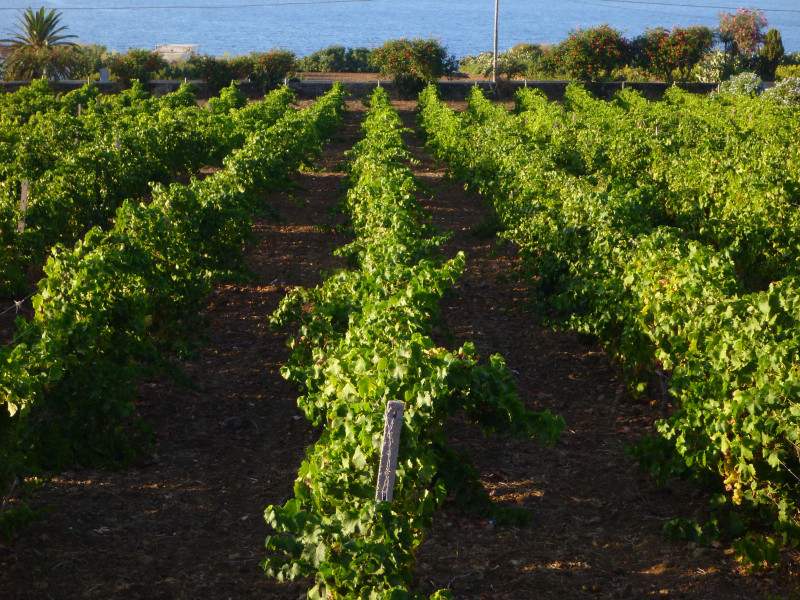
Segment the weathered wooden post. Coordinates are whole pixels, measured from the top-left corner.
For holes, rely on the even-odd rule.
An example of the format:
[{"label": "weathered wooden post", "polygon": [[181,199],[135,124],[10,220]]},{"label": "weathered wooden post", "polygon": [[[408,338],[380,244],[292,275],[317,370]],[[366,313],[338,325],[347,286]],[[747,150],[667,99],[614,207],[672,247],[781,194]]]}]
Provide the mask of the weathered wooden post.
[{"label": "weathered wooden post", "polygon": [[493,61],[493,84],[497,85],[498,79],[498,29],[499,7],[499,0],[495,0],[494,30],[494,38]]},{"label": "weathered wooden post", "polygon": [[385,421],[376,489],[376,500],[392,503],[393,498],[393,490],[395,482],[399,442],[403,419],[404,403],[397,401],[389,401],[385,413]]},{"label": "weathered wooden post", "polygon": [[25,213],[27,208],[28,198],[28,192],[29,182],[27,179],[22,181],[21,189],[20,206],[21,219],[18,222],[18,232],[20,233],[24,232],[25,226]]}]

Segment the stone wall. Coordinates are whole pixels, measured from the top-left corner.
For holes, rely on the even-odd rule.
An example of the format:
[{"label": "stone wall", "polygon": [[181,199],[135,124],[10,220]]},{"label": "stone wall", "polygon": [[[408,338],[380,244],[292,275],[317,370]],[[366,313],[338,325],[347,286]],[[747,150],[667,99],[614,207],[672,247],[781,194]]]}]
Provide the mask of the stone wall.
[{"label": "stone wall", "polygon": [[[516,90],[525,87],[541,89],[552,102],[562,99],[569,81],[525,81],[521,80],[503,81],[496,85],[487,81],[444,80],[439,83],[443,99],[462,100],[466,98],[471,88],[476,85],[489,92],[493,92],[498,99],[511,99]],[[601,82],[599,83],[586,83],[586,88],[599,98],[610,99],[618,91],[624,88],[633,88],[641,92],[646,98],[659,99],[667,88],[668,84],[657,82]],[[333,81],[312,81],[292,80],[289,84],[297,93],[300,98],[314,98],[327,92],[333,85]],[[391,89],[393,85],[376,81],[342,82],[345,88],[355,97],[367,97],[378,84]],[[144,86],[155,96],[160,96],[177,89],[182,81],[151,81]],[[50,83],[56,92],[65,93],[83,86],[85,81],[60,81]],[[705,94],[717,89],[718,83],[692,83],[679,86],[696,93]],[[259,87],[245,81],[240,83],[240,88],[248,98],[258,98],[263,95]],[[118,82],[102,83],[95,82],[97,86],[103,94],[114,94],[122,90],[122,85]],[[0,82],[0,91],[14,92],[29,82]],[[198,88],[198,98],[209,98],[205,83],[201,81],[194,81]]]}]

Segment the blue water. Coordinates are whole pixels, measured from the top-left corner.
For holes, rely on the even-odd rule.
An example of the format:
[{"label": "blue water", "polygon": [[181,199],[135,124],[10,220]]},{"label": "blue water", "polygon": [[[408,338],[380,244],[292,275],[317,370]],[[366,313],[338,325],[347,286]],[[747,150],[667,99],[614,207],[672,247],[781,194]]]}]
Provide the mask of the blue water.
[{"label": "blue water", "polygon": [[[33,7],[54,8],[63,13],[62,24],[82,42],[106,45],[109,50],[124,51],[131,47],[151,49],[160,44],[198,44],[201,53],[217,55],[236,55],[278,47],[290,48],[300,57],[333,44],[355,47],[380,45],[384,40],[402,37],[440,37],[449,51],[459,56],[491,50],[493,43],[494,0],[85,0],[57,0],[53,2],[32,2]],[[633,38],[649,27],[664,26],[717,25],[719,12],[734,12],[738,6],[721,0],[671,0],[642,2],[630,0],[500,0],[499,46],[501,51],[521,42],[555,43],[565,38],[569,29],[608,23]],[[764,0],[756,6],[764,11],[770,27],[780,29],[786,51],[800,51],[800,3],[796,0]],[[16,9],[28,7],[27,1],[0,0],[0,30],[13,29],[17,18]]]}]

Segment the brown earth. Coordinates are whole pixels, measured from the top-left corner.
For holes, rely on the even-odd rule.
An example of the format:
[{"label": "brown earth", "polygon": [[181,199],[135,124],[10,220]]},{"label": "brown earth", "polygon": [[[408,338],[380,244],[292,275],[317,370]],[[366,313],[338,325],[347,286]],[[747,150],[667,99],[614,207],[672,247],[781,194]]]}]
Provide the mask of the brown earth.
[{"label": "brown earth", "polygon": [[[208,298],[209,345],[183,367],[198,389],[185,389],[163,378],[142,382],[137,410],[157,431],[156,453],[122,472],[79,468],[59,475],[36,495],[35,504],[50,510],[0,552],[0,597],[7,600],[50,599],[304,599],[308,581],[282,584],[265,579],[259,566],[268,529],[261,516],[266,505],[286,502],[305,450],[317,436],[296,407],[297,392],[280,377],[279,368],[287,356],[286,334],[269,331],[269,317],[290,287],[318,285],[321,273],[342,266],[330,251],[345,240],[325,226],[341,190],[343,152],[356,140],[364,106],[352,100],[345,128],[328,147],[316,171],[298,174],[294,199],[279,193],[267,199],[285,220],[257,219],[255,232],[261,242],[246,249],[246,261],[255,276],[251,283],[219,285]],[[501,352],[515,376],[520,397],[533,410],[548,408],[567,419],[567,431],[554,448],[501,436],[486,437],[457,417],[450,426],[452,444],[470,451],[491,495],[503,504],[529,510],[531,521],[523,527],[500,527],[447,505],[439,512],[418,553],[414,589],[426,593],[449,587],[457,599],[546,598],[641,598],[748,599],[797,598],[800,557],[791,551],[779,571],[750,576],[736,563],[727,540],[707,547],[672,542],[660,532],[666,520],[706,514],[708,492],[676,481],[660,488],[622,449],[650,431],[659,407],[627,400],[623,384],[601,349],[578,342],[572,335],[545,330],[527,306],[531,291],[514,277],[517,261],[513,247],[474,235],[489,213],[479,197],[466,192],[407,135],[405,139],[420,162],[412,168],[433,191],[420,199],[439,226],[456,234],[444,250],[449,256],[462,249],[469,255],[464,275],[442,303],[442,316],[455,341],[438,340],[451,346],[472,340],[482,356]],[[412,126],[414,103],[397,102],[406,126]]]}]

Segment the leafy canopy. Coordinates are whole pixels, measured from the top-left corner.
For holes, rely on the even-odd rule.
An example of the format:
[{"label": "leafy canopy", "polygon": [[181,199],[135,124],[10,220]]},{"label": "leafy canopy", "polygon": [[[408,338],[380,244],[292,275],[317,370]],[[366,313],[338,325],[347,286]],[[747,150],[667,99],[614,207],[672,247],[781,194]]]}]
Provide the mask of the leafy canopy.
[{"label": "leafy canopy", "polygon": [[10,75],[21,78],[31,79],[49,75],[66,75],[68,71],[64,50],[75,45],[73,41],[67,41],[77,36],[63,33],[67,28],[61,25],[61,14],[52,9],[48,12],[43,7],[36,11],[29,7],[20,13],[17,30],[7,30],[12,37],[0,40],[0,43],[7,44],[13,49],[5,61],[5,67]]}]

